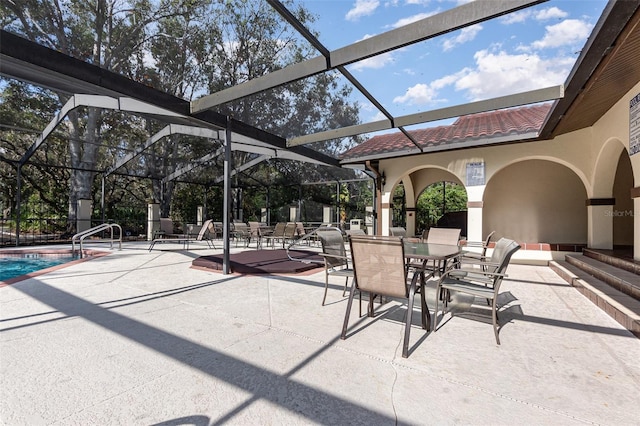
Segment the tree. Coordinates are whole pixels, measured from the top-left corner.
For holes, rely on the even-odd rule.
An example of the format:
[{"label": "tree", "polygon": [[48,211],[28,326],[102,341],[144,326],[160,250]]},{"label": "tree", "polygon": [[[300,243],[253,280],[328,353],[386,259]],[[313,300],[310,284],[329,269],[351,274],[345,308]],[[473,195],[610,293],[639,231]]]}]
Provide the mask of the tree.
[{"label": "tree", "polygon": [[[3,27],[20,34],[38,43],[77,58],[133,78],[137,74],[135,57],[140,58],[145,44],[148,40],[149,26],[166,16],[183,13],[191,4],[191,0],[162,2],[157,5],[148,0],[97,0],[93,2],[74,0],[67,2],[31,0],[8,0],[1,5]],[[91,199],[93,183],[100,150],[100,140],[103,127],[104,113],[98,108],[73,109],[68,115],[67,130],[69,165],[68,222],[69,232],[74,231],[77,201],[81,199]],[[56,93],[61,107],[69,98],[68,93]]]},{"label": "tree", "polygon": [[417,201],[416,224],[417,229],[425,229],[436,224],[443,215],[448,212],[452,212],[463,211],[467,209],[467,195],[464,187],[453,182],[438,182],[426,187],[419,196]]},{"label": "tree", "polygon": [[[213,15],[217,18],[208,34],[207,42],[209,54],[203,63],[208,91],[212,93],[261,77],[290,65],[317,55],[314,49],[300,41],[300,37],[267,3],[248,0],[229,0],[219,3],[220,13]],[[333,73],[325,73],[298,81],[222,105],[218,108],[219,112],[286,138],[358,123],[358,106],[348,102],[351,88],[339,86],[337,76]],[[345,179],[355,177],[352,171],[338,170],[285,161],[272,161],[269,168],[257,168],[253,174],[261,176],[264,182],[278,183],[313,181],[325,179],[333,173]],[[303,25],[311,26],[315,19],[304,7],[287,0],[286,5]],[[331,154],[335,152],[336,141],[314,145],[317,150]],[[242,164],[254,156],[244,153],[234,153],[234,164]]]},{"label": "tree", "polygon": [[[22,35],[33,41],[185,99],[223,89],[258,77],[315,55],[312,48],[301,43],[298,35],[267,3],[247,0],[94,0],[70,0],[63,2],[52,0],[8,0],[0,3],[0,20],[4,28]],[[95,108],[81,108],[73,111],[58,132],[66,142],[66,149],[59,152],[67,171],[69,232],[75,224],[77,199],[92,197],[95,192],[97,171],[105,169],[125,154],[134,150],[166,124],[158,121]],[[351,89],[339,86],[336,75],[327,73],[220,106],[219,112],[285,137],[357,123],[358,107],[347,100]],[[151,179],[152,188],[131,184],[121,177],[112,177],[106,192],[113,198],[106,206],[111,210],[114,201],[125,197],[162,201],[162,212],[167,215],[176,183],[160,181],[179,166],[191,163],[220,146],[220,142],[172,134],[123,167],[123,172]],[[295,181],[353,177],[352,171],[306,165],[275,159],[236,176],[239,185],[256,184],[267,186]],[[222,166],[218,160],[198,172],[198,179],[211,184]],[[312,24],[314,19],[304,8],[290,1],[286,4],[304,24]],[[55,112],[66,102],[71,94],[55,93],[48,111]],[[233,161],[239,166],[256,155],[236,152]],[[339,142],[317,144],[318,149],[334,153]]]}]

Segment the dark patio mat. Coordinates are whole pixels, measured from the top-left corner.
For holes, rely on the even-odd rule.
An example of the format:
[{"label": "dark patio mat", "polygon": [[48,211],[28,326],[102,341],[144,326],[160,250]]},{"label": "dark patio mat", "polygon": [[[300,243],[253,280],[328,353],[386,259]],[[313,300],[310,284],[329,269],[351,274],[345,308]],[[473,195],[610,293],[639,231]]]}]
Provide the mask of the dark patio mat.
[{"label": "dark patio mat", "polygon": [[[230,272],[245,274],[268,274],[277,273],[292,274],[299,273],[323,267],[323,258],[315,252],[302,250],[290,250],[289,252],[292,258],[315,261],[312,263],[304,263],[300,261],[292,261],[287,256],[286,250],[282,249],[276,250],[259,250],[245,251],[240,253],[230,254]],[[222,270],[223,254],[216,255],[202,256],[192,261],[192,266],[220,271]]]}]

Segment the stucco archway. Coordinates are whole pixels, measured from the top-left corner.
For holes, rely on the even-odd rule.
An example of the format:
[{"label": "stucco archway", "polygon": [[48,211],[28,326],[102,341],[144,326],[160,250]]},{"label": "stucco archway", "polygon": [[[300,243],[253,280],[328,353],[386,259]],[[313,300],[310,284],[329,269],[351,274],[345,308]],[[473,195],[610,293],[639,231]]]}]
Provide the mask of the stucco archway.
[{"label": "stucco archway", "polygon": [[612,212],[613,220],[613,248],[623,247],[622,248],[632,247],[634,242],[634,224],[633,220],[634,204],[633,200],[630,195],[634,180],[631,162],[626,150],[622,151],[617,164],[613,187],[613,197],[615,201]]},{"label": "stucco archway", "polygon": [[484,193],[483,226],[483,235],[496,230],[495,238],[506,237],[522,242],[531,243],[587,244],[587,210],[585,204],[587,193],[583,180],[569,167],[551,160],[539,159],[523,159],[509,164],[492,175],[488,182]]},{"label": "stucco archway", "polygon": [[634,204],[631,194],[634,183],[634,173],[628,152],[624,143],[617,138],[611,138],[603,144],[597,158],[593,173],[593,197],[590,204],[589,228],[590,232],[590,246],[597,248],[628,248],[633,246],[634,238]]},{"label": "stucco archway", "polygon": [[[405,174],[392,185],[391,194],[393,194],[397,185],[403,184],[405,191],[406,215],[406,227],[408,236],[416,234],[416,227],[417,199],[420,195],[429,185],[443,181],[455,183],[466,189],[460,178],[456,174],[445,168],[433,165],[426,165],[423,167],[415,168]],[[390,208],[393,208],[392,203],[390,203]],[[388,214],[391,219],[393,214]]]}]

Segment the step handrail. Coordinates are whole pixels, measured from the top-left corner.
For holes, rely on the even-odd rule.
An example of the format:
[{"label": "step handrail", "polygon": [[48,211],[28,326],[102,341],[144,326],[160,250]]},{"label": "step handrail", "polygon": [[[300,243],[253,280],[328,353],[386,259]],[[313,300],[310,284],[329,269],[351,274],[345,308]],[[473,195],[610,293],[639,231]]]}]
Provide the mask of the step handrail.
[{"label": "step handrail", "polygon": [[[111,250],[113,247],[113,242],[116,241],[119,243],[119,251],[122,247],[122,236],[123,234],[121,226],[115,223],[105,223],[75,234],[72,238],[72,254],[75,254],[76,248],[75,250],[76,241],[79,241],[79,250],[80,258],[84,257],[83,256],[83,243],[84,239],[99,232],[106,230],[110,230],[110,238],[99,242],[109,242]],[[119,229],[118,238],[114,238],[114,228]]]}]

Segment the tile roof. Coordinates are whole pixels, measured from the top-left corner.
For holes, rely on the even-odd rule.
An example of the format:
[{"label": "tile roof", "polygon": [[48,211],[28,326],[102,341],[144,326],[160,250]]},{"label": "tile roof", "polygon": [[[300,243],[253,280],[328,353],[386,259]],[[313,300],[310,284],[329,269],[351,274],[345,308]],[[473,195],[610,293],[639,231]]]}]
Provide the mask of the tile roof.
[{"label": "tile roof", "polygon": [[[537,105],[486,112],[459,117],[453,124],[449,125],[408,131],[425,152],[458,148],[463,145],[476,146],[485,143],[490,143],[498,141],[513,141],[524,135],[528,138],[540,131],[553,103],[546,103]],[[383,157],[387,154],[405,155],[419,153],[417,148],[402,132],[398,132],[375,136],[361,144],[343,153],[341,159],[347,161],[367,157]]]}]

